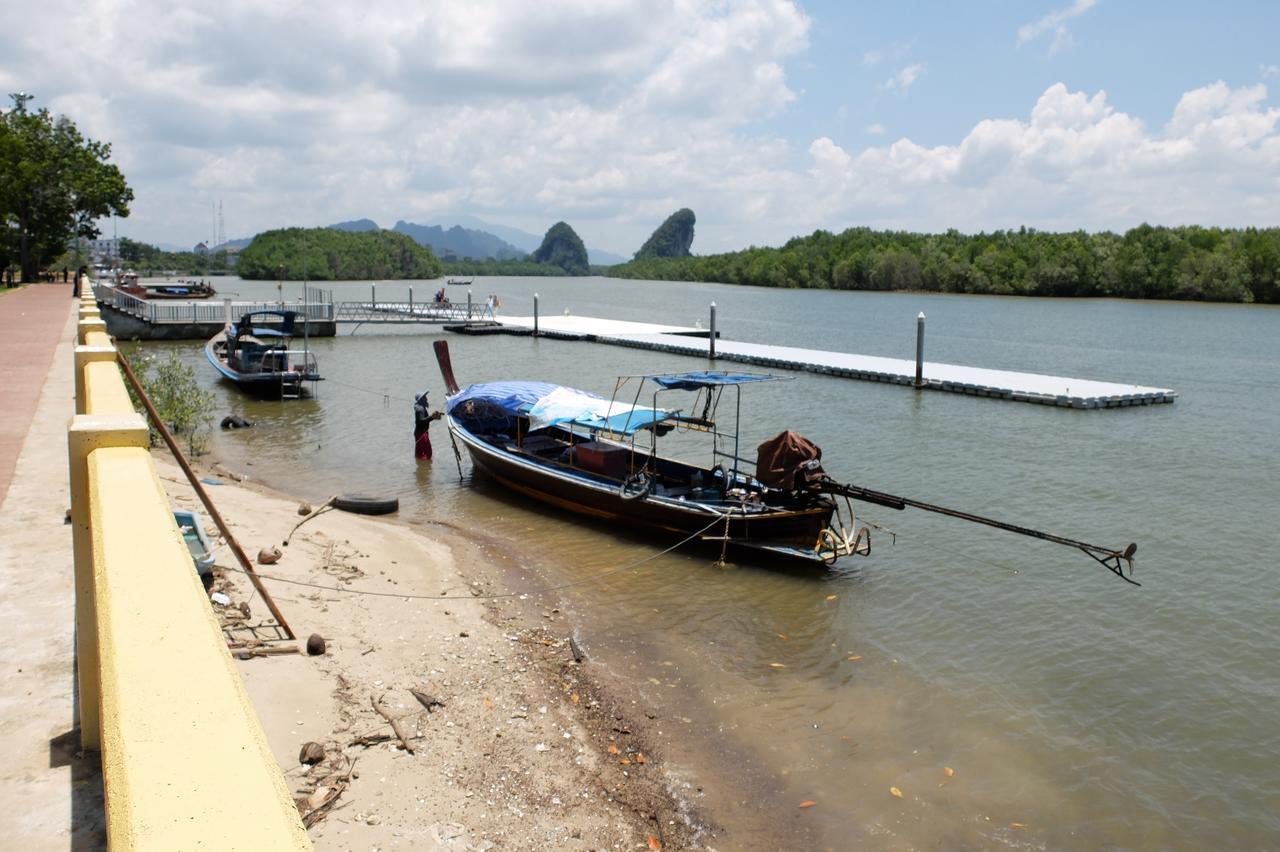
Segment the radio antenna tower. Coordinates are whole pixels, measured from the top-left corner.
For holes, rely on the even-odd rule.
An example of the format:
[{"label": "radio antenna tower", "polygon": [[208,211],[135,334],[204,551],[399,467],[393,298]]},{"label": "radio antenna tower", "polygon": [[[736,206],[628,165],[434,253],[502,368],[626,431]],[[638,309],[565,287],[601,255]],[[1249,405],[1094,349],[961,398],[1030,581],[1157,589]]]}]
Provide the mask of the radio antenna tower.
[{"label": "radio antenna tower", "polygon": [[216,242],[216,246],[221,247],[226,243],[226,239],[225,224],[223,214],[222,200],[219,200],[218,205]]}]

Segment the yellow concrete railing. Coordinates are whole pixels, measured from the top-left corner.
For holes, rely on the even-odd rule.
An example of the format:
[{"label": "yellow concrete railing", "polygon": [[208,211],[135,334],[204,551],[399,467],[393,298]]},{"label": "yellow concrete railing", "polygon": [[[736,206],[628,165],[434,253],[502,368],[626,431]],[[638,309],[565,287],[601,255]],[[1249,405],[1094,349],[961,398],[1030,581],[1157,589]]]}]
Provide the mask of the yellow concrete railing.
[{"label": "yellow concrete railing", "polygon": [[116,850],[148,849],[307,850],[312,846],[213,615],[149,453],[146,423],[132,408],[114,353],[90,296],[83,296],[75,355],[76,413],[68,428],[76,591],[76,627],[82,745],[101,750],[109,844]]}]

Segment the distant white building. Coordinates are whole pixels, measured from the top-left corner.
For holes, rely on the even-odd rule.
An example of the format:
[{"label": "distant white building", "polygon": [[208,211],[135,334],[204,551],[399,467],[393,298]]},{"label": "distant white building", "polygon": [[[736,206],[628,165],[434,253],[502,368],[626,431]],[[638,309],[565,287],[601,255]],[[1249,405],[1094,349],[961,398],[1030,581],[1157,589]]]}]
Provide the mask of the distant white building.
[{"label": "distant white building", "polygon": [[111,238],[107,239],[96,239],[88,241],[88,248],[91,262],[95,264],[114,261],[120,257],[120,242],[118,238]]},{"label": "distant white building", "polygon": [[193,252],[198,255],[205,256],[209,255],[209,250],[208,245],[204,242],[200,242],[193,248]]}]

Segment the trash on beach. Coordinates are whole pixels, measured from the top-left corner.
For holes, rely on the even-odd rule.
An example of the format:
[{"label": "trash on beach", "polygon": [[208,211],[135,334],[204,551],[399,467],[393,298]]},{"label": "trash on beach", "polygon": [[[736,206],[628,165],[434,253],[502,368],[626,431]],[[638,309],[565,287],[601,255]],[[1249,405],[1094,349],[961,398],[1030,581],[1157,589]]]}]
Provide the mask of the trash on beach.
[{"label": "trash on beach", "polygon": [[889,790],[892,795],[897,798],[902,798],[903,794],[901,790],[895,786],[891,786]]},{"label": "trash on beach", "polygon": [[325,759],[325,749],[321,744],[312,741],[303,744],[299,753],[298,760],[300,764],[309,765],[317,764]]},{"label": "trash on beach", "polygon": [[210,595],[210,600],[214,603],[223,606],[227,606],[231,604],[231,598],[223,592],[215,592]]},{"label": "trash on beach", "polygon": [[324,655],[326,648],[326,643],[323,637],[318,634],[313,633],[307,638],[306,645],[307,654],[313,656]]},{"label": "trash on beach", "polygon": [[812,800],[807,800],[802,802],[797,806],[800,808],[810,808],[816,806],[816,801]]},{"label": "trash on beach", "polygon": [[200,482],[207,485],[220,486],[225,484],[219,480],[210,477],[200,478]]},{"label": "trash on beach", "polygon": [[282,553],[277,547],[273,547],[260,549],[257,559],[258,564],[268,565],[275,564],[280,560]]},{"label": "trash on beach", "polygon": [[410,689],[409,691],[420,704],[430,713],[434,713],[437,708],[444,708],[445,704],[434,697],[417,689]]}]

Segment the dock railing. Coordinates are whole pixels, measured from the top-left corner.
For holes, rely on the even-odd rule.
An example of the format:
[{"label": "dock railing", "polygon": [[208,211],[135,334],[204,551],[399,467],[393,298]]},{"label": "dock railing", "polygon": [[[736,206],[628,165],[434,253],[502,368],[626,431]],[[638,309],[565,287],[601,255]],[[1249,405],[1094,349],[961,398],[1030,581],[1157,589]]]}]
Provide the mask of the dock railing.
[{"label": "dock railing", "polygon": [[76,638],[81,742],[85,749],[100,749],[109,846],[113,849],[312,849],[311,844],[213,614],[149,452],[147,424],[133,408],[93,294],[86,289],[81,301],[74,359],[76,408],[68,430],[76,610]]},{"label": "dock railing", "polygon": [[311,287],[308,292],[312,302],[246,301],[212,298],[205,300],[179,300],[169,301],[144,299],[105,283],[96,282],[92,285],[93,295],[99,304],[103,304],[152,324],[200,324],[219,323],[238,320],[244,313],[275,310],[288,310],[316,322],[333,321],[335,311],[331,292]]}]

